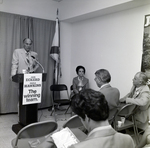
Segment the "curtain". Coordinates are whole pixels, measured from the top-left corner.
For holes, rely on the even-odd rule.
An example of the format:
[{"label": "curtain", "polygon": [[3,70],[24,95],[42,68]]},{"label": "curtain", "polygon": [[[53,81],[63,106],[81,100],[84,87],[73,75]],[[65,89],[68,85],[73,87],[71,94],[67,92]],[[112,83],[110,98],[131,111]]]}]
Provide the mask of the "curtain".
[{"label": "curtain", "polygon": [[[22,48],[23,46],[23,39],[27,37],[31,38],[33,41],[33,45],[32,50],[38,53],[39,62],[42,64],[45,70],[45,73],[47,73],[47,78],[46,82],[43,82],[42,93],[42,101],[39,105],[39,108],[43,108],[51,106],[50,92],[49,87],[53,82],[53,65],[54,65],[53,61],[49,56],[49,52],[54,34],[55,30],[55,21],[53,21],[24,16],[0,12],[0,113],[8,113],[17,112],[18,94],[18,84],[15,84],[17,83],[11,81],[10,77],[11,67],[11,63],[13,51],[18,48]],[[41,72],[41,70],[39,67],[38,71]]]}]

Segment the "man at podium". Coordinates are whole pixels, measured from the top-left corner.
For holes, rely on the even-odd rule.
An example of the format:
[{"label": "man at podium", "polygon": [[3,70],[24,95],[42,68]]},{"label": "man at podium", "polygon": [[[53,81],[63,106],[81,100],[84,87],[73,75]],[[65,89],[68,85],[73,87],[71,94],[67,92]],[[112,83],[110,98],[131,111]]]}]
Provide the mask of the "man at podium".
[{"label": "man at podium", "polygon": [[[35,52],[31,51],[31,47],[33,42],[30,38],[25,38],[23,41],[23,48],[17,49],[14,50],[12,58],[11,75],[11,79],[17,74],[27,73],[31,73],[35,72],[38,67],[39,67],[38,60],[38,54]],[[19,94],[19,86],[17,83],[16,86],[18,89],[18,96]],[[18,117],[19,115],[19,109],[20,103],[18,103]]]},{"label": "man at podium", "polygon": [[19,73],[32,73],[36,71],[36,70],[39,66],[37,61],[38,59],[38,54],[35,52],[31,51],[31,47],[33,42],[30,38],[25,38],[23,41],[23,48],[17,49],[14,50],[12,58],[11,76],[11,77]]}]

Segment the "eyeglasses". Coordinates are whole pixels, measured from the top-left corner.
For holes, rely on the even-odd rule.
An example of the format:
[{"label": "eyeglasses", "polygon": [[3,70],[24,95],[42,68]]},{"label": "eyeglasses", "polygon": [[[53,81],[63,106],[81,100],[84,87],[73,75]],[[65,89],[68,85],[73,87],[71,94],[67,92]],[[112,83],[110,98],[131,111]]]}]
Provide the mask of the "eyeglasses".
[{"label": "eyeglasses", "polygon": [[101,82],[101,79],[100,78],[96,76],[94,79],[96,81]]}]

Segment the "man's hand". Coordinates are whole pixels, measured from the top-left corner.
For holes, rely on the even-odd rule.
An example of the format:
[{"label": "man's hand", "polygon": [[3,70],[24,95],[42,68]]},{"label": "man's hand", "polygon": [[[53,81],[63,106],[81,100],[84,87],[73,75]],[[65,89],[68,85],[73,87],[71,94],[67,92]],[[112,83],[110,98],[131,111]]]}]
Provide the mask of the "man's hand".
[{"label": "man's hand", "polygon": [[122,97],[124,98],[120,98],[119,101],[122,102],[126,102],[126,97]]}]

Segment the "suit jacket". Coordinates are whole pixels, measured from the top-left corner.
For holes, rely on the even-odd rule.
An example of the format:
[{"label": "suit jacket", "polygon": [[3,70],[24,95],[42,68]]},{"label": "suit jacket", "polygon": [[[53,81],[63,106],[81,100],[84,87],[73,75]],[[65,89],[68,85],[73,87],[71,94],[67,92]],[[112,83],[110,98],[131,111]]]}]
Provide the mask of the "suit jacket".
[{"label": "suit jacket", "polygon": [[[78,76],[74,78],[73,79],[73,91],[74,93],[78,93],[78,88],[79,90],[78,85],[79,83]],[[85,89],[89,88],[89,80],[87,78],[83,77],[83,82],[82,80],[83,84],[83,89]]]},{"label": "suit jacket", "polygon": [[[24,48],[20,48],[22,49],[15,49],[13,53],[12,62],[11,72],[11,76],[12,76],[18,73],[22,73],[22,70],[25,69],[27,70],[29,65],[29,64],[26,57],[27,57],[26,52]],[[30,51],[30,55],[32,55],[29,57],[29,61],[33,64],[32,65],[36,66],[35,71],[38,67],[38,64],[34,62],[33,58],[31,57],[32,56],[34,56],[37,61],[38,57],[38,54],[36,52]]]},{"label": "suit jacket", "polygon": [[147,122],[149,120],[148,118],[149,114],[148,113],[148,109],[150,105],[150,98],[149,87],[147,85],[141,86],[139,90],[136,93],[135,91],[135,87],[132,87],[132,88],[129,94],[127,94],[124,98],[120,99],[120,101],[124,101],[125,99],[126,103],[129,103],[134,104],[139,106],[139,109],[135,115],[135,119],[138,121],[142,122],[143,123]]},{"label": "suit jacket", "polygon": [[116,132],[112,127],[108,129],[105,129],[97,130],[90,135],[83,141],[71,146],[71,147],[68,148],[135,148],[134,143],[131,137],[128,135]]},{"label": "suit jacket", "polygon": [[120,96],[120,93],[118,89],[110,86],[110,84],[108,84],[106,85],[100,89],[100,92],[103,93],[108,103],[109,109],[110,109],[109,114],[109,119],[111,119],[115,114],[117,110],[119,104],[120,104],[119,100]]}]

